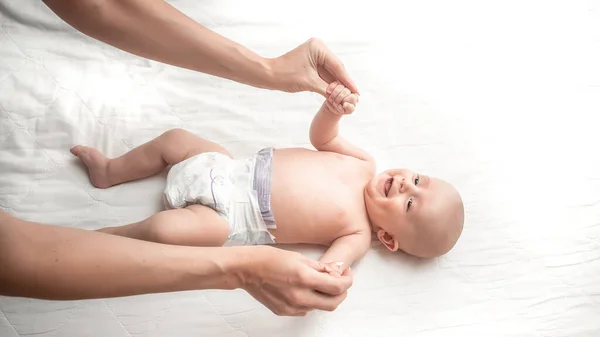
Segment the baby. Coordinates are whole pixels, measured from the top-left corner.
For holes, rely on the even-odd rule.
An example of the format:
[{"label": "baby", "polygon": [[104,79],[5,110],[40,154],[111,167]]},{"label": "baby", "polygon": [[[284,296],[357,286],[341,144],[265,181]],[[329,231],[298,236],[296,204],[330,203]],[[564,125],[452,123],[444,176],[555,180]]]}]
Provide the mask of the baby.
[{"label": "baby", "polygon": [[154,175],[169,167],[163,201],[167,209],[139,222],[122,226],[104,228],[99,231],[123,236],[169,244],[207,246],[307,243],[330,246],[319,261],[345,266],[340,271],[365,255],[370,245],[372,231],[389,251],[399,250],[418,257],[429,258],[443,255],[454,246],[462,232],[464,217],[463,203],[457,190],[448,182],[404,169],[392,169],[376,175],[374,158],[338,135],[338,123],[344,114],[351,114],[360,98],[335,81],[327,88],[328,97],[313,119],[310,129],[310,141],[317,151],[301,148],[263,149],[248,158],[234,159],[226,148],[181,129],[173,129],[117,158],[109,159],[93,148],[75,145],[70,151],[87,166],[92,184],[100,189]]}]

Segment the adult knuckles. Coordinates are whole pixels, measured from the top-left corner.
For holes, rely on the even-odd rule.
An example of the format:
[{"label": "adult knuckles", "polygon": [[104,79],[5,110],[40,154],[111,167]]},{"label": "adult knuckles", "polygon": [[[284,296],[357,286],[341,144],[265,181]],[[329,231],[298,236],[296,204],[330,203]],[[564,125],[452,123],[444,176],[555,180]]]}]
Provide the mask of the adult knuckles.
[{"label": "adult knuckles", "polygon": [[325,304],[324,309],[326,311],[333,311],[337,309],[342,302],[346,299],[347,295],[347,293],[345,292],[336,300],[338,301],[332,301]]},{"label": "adult knuckles", "polygon": [[335,295],[339,295],[344,293],[346,291],[345,287],[341,284],[336,284],[332,286],[335,293]]},{"label": "adult knuckles", "polygon": [[342,294],[346,292],[353,284],[353,282],[352,278],[345,278],[348,280],[344,283],[340,282],[335,284],[334,287],[337,293],[338,294]]},{"label": "adult knuckles", "polygon": [[318,38],[314,37],[312,37],[308,39],[307,42],[309,45],[317,47],[321,47],[325,45],[324,44],[323,41]]},{"label": "adult knuckles", "polygon": [[284,305],[282,306],[273,312],[278,316],[290,316],[295,314],[296,312],[296,310],[292,307],[288,305]]},{"label": "adult knuckles", "polygon": [[304,305],[305,300],[304,296],[302,292],[295,289],[292,289],[288,294],[287,299],[287,303],[288,305],[293,307],[297,306]]},{"label": "adult knuckles", "polygon": [[297,283],[301,286],[305,286],[311,284],[312,278],[313,275],[303,268],[304,269],[299,270],[297,276]]},{"label": "adult knuckles", "polygon": [[332,312],[338,308],[339,304],[340,303],[329,303],[325,305],[324,304],[323,310],[325,311]]}]

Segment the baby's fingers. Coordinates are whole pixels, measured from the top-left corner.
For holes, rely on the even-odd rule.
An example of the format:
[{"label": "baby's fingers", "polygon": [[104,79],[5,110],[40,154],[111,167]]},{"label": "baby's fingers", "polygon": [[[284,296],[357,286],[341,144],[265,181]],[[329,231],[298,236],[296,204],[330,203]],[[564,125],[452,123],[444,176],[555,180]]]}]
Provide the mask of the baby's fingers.
[{"label": "baby's fingers", "polygon": [[353,104],[351,105],[355,105],[358,103],[359,99],[358,95],[356,94],[350,94],[344,98],[343,102]]},{"label": "baby's fingers", "polygon": [[344,102],[343,105],[343,109],[345,114],[349,114],[353,113],[355,109],[355,105],[347,102]]},{"label": "baby's fingers", "polygon": [[[335,86],[331,85],[327,90],[331,89],[331,93],[329,94],[328,101],[334,106],[339,104],[339,102],[335,103],[340,95],[340,94],[345,88],[345,87],[337,82],[333,82],[337,84]],[[333,88],[330,87],[334,86],[333,87]]]},{"label": "baby's fingers", "polygon": [[337,107],[337,105],[342,105],[342,103],[346,101],[346,96],[347,98],[350,94],[350,92],[347,88],[343,87],[343,88],[339,93],[335,99],[334,103]]}]

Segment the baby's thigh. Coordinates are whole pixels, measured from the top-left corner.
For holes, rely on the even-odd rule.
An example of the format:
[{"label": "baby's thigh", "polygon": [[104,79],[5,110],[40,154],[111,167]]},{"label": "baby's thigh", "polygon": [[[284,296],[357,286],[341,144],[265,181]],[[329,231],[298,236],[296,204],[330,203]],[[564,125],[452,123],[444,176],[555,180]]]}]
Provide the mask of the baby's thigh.
[{"label": "baby's thigh", "polygon": [[229,226],[226,220],[211,208],[201,205],[190,205],[185,208],[163,211],[159,219],[160,225],[154,228],[160,232],[157,235],[161,237],[160,242],[182,245],[199,246],[221,246],[227,241],[229,233]]},{"label": "baby's thigh", "polygon": [[216,143],[183,129],[174,129],[167,131],[164,135],[166,144],[169,150],[168,153],[180,153],[178,161],[184,160],[190,157],[206,152],[218,152],[226,155],[232,157],[231,153],[225,148],[219,144]]}]

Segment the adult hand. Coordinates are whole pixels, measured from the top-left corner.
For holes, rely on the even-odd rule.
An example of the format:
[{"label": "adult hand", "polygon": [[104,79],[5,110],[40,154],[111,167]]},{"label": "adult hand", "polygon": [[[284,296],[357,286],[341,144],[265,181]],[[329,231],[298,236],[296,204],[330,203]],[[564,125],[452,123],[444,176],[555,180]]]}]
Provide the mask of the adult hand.
[{"label": "adult hand", "polygon": [[210,247],[192,247],[160,244],[87,230],[55,225],[45,225],[19,219],[0,210],[0,295],[57,300],[73,300],[129,296],[142,294],[207,289],[228,289],[243,288],[278,315],[303,315],[313,309],[334,310],[346,296],[346,290],[353,284],[349,272],[337,277],[329,275],[325,265],[309,259],[297,253],[266,246]]},{"label": "adult hand", "polygon": [[330,311],[334,311],[347,295],[347,290],[352,284],[352,277],[349,268],[341,276],[333,276],[328,273],[333,270],[324,264],[310,259],[298,253],[267,246],[254,246],[250,251],[242,269],[242,288],[277,315],[286,316],[304,316],[308,312],[314,309]]},{"label": "adult hand", "polygon": [[359,93],[358,89],[346,71],[341,61],[318,39],[311,39],[282,56],[272,59],[262,57],[243,46],[214,32],[199,24],[163,0],[130,0],[108,1],[82,0],[44,0],[45,4],[60,17],[76,29],[91,37],[130,53],[160,62],[201,72],[257,87],[290,92],[311,91],[326,96],[327,85],[335,80],[340,82],[354,93]]},{"label": "adult hand", "polygon": [[279,90],[289,92],[295,92],[308,91],[315,92],[327,97],[327,88],[331,82],[337,81],[341,83],[353,93],[359,94],[358,88],[353,81],[340,60],[321,40],[312,38],[289,52],[277,58],[273,59],[274,87]]}]

